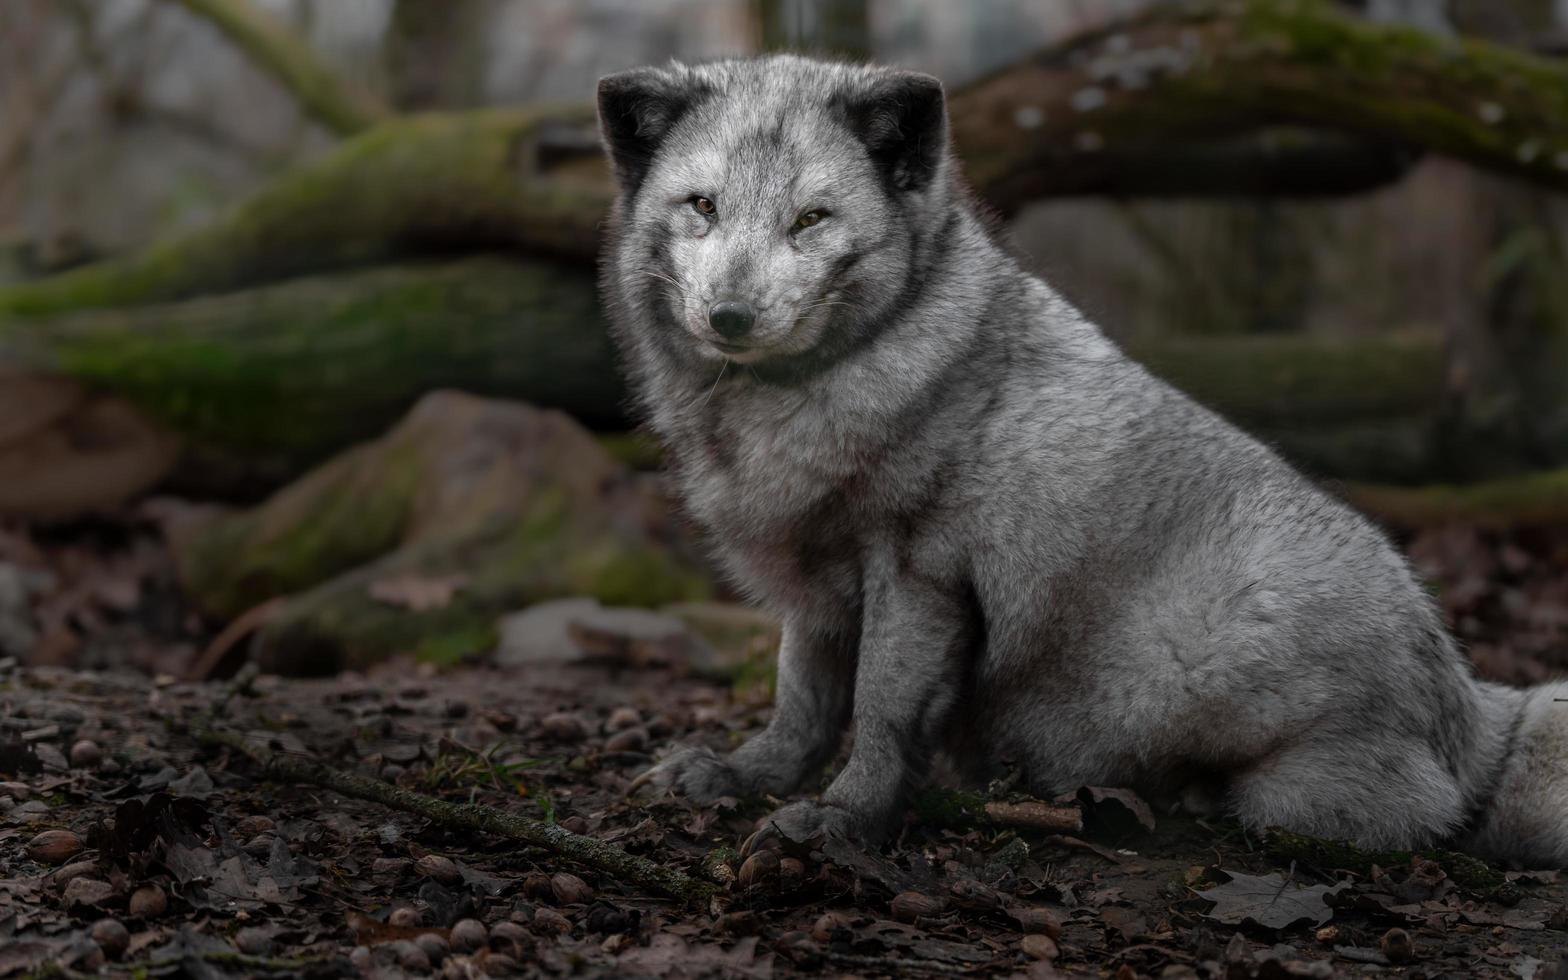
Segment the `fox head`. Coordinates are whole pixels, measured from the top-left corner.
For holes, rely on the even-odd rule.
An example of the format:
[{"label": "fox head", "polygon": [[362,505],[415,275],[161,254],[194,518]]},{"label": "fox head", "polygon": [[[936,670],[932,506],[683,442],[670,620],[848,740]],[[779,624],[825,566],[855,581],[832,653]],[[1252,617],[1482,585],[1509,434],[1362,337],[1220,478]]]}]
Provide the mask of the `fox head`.
[{"label": "fox head", "polygon": [[868,338],[894,312],[921,275],[922,258],[943,229],[951,187],[947,123],[942,87],[935,78],[912,72],[826,63],[790,56],[637,69],[605,77],[597,88],[602,136],[617,180],[616,249],[605,270],[611,294],[652,336],[641,339],[680,359],[702,363],[724,361],[783,369],[831,360]]}]

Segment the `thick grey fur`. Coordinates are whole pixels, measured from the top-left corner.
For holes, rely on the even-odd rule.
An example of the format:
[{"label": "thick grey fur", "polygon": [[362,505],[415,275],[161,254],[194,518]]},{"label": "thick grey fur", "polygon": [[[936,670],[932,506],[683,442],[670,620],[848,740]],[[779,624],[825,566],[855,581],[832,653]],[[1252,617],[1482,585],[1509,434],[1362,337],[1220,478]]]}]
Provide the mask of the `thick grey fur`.
[{"label": "thick grey fur", "polygon": [[[652,780],[698,799],[752,792],[788,795],[815,780],[854,721],[850,760],[819,798],[785,805],[772,824],[793,839],[828,832],[871,840],[892,826],[939,751],[977,778],[1010,761],[1042,795],[1089,785],[1132,785],[1158,797],[1209,787],[1249,827],[1275,826],[1383,849],[1457,840],[1494,858],[1534,865],[1568,865],[1568,702],[1568,683],[1522,691],[1477,681],[1406,562],[1370,522],[1313,486],[1268,449],[1134,364],[1073,307],[1002,248],[956,174],[939,83],[924,75],[783,56],[628,71],[600,82],[600,120],[620,186],[603,273],[617,339],[648,421],[666,444],[684,501],[736,582],[785,621],[774,716],[767,729],[725,757],[698,748],[676,753],[653,770]],[[724,300],[748,301],[762,312],[747,349],[720,350],[705,313]],[[811,228],[794,224],[811,209],[827,214]]]}]

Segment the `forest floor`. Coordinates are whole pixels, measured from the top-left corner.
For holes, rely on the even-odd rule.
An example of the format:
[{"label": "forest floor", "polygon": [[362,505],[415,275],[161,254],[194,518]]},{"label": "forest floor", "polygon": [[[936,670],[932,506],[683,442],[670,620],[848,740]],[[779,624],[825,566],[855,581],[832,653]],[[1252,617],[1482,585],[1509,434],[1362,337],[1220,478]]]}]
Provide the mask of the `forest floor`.
[{"label": "forest floor", "polygon": [[[404,661],[326,679],[176,680],[210,637],[182,608],[151,529],[130,519],[47,533],[0,528],[0,560],[48,578],[32,602],[41,654],[0,665],[0,975],[270,976],[531,975],[695,977],[849,976],[1402,977],[1568,977],[1568,879],[1551,872],[1502,872],[1452,854],[1373,855],[1148,810],[1130,794],[1086,792],[1056,808],[1082,811],[1081,833],[970,823],[971,811],[938,824],[912,815],[892,844],[875,852],[818,841],[740,861],[735,851],[775,802],[740,799],[702,808],[673,797],[628,797],[630,782],[673,743],[729,747],[761,727],[768,715],[766,686],[721,681],[681,663],[630,657],[506,666],[483,660],[439,669]],[[1568,540],[1449,529],[1406,543],[1485,675],[1530,682],[1568,667]],[[206,725],[388,785],[554,824],[720,885],[714,897],[682,903],[552,852],[272,775],[245,754],[198,741]]]}]

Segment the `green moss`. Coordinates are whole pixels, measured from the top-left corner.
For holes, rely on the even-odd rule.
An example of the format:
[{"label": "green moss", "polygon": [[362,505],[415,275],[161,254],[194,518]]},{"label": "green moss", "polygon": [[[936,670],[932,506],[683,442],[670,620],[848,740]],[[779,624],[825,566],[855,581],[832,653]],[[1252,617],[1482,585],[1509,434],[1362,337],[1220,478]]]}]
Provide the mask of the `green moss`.
[{"label": "green moss", "polygon": [[1370,874],[1374,866],[1389,868],[1405,866],[1415,857],[1423,857],[1438,863],[1449,877],[1462,887],[1481,892],[1488,892],[1508,885],[1505,875],[1473,856],[1445,850],[1397,851],[1374,852],[1363,850],[1347,842],[1325,840],[1272,827],[1265,836],[1265,844],[1272,856],[1281,861],[1297,861],[1324,870],[1344,870],[1363,875]]},{"label": "green moss", "polygon": [[416,659],[441,665],[454,665],[466,658],[484,653],[494,649],[499,639],[495,624],[491,622],[470,625],[451,632],[433,633],[420,638],[414,652]]},{"label": "green moss", "polygon": [[921,823],[936,827],[969,828],[988,822],[985,809],[989,798],[984,794],[937,787],[928,787],[920,792],[914,799],[912,807]]}]

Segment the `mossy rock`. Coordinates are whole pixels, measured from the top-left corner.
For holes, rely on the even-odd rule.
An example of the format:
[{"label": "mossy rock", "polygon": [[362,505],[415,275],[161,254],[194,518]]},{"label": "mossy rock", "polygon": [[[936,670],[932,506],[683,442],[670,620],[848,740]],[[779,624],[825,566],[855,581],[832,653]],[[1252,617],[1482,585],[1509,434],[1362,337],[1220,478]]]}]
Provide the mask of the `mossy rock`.
[{"label": "mossy rock", "polygon": [[561,413],[451,392],[427,395],[387,436],[338,456],[251,510],[223,514],[175,528],[170,536],[183,580],[200,607],[222,621],[281,594],[291,597],[254,638],[254,651],[265,668],[285,673],[319,673],[367,664],[401,652],[444,662],[484,650],[494,642],[494,622],[500,614],[543,599],[585,594],[612,605],[654,606],[709,597],[712,585],[702,566],[686,551],[653,483],[612,459],[586,430]]}]

